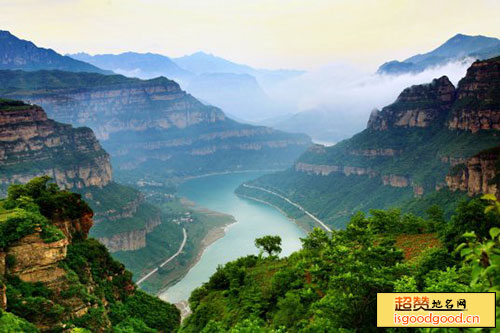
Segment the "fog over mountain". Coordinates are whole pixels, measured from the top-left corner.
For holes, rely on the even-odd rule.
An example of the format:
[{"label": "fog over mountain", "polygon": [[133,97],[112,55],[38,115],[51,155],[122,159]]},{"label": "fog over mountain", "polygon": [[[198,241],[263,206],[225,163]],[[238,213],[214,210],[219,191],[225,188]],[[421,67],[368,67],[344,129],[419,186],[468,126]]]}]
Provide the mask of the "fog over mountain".
[{"label": "fog over mountain", "polygon": [[285,116],[271,117],[261,123],[284,130],[294,132],[303,132],[308,134],[318,141],[336,142],[351,136],[365,127],[370,113],[375,108],[380,108],[393,102],[401,90],[408,86],[430,82],[434,78],[446,75],[455,85],[465,75],[467,67],[473,62],[472,58],[457,62],[449,63],[443,66],[435,67],[416,74],[412,73],[407,73],[399,75],[384,75],[365,72],[349,64],[339,63],[323,67],[287,81],[276,85],[267,91],[270,97],[289,110],[297,110],[297,113]]}]

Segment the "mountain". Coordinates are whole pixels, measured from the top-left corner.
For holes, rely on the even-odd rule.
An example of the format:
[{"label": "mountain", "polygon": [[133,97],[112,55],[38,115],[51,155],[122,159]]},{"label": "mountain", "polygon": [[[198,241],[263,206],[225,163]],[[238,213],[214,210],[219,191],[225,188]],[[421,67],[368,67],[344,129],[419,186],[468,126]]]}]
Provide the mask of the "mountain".
[{"label": "mountain", "polygon": [[[49,177],[38,177],[25,184],[10,186],[8,198],[0,200],[0,305],[2,313],[2,332],[74,331],[84,328],[90,331],[97,332],[120,330],[149,332],[154,331],[173,331],[180,325],[180,313],[174,306],[138,290],[131,278],[131,273],[125,270],[123,265],[113,260],[104,246],[95,240],[87,238],[92,225],[93,212],[79,195],[66,191],[62,191],[47,182]],[[6,323],[4,315],[9,319]]]},{"label": "mountain", "polygon": [[496,38],[487,37],[479,35],[477,36],[471,36],[458,34],[453,37],[437,48],[430,52],[413,56],[401,62],[396,60],[385,63],[379,67],[377,72],[381,74],[396,74],[421,72],[428,68],[446,64],[453,61],[460,61],[466,58],[485,59],[491,58],[500,55],[500,40]]},{"label": "mountain", "polygon": [[193,54],[171,59],[179,66],[195,74],[218,73],[248,74],[252,75],[256,70],[249,66],[235,63],[220,57],[200,51]]},{"label": "mountain", "polygon": [[268,117],[271,114],[278,114],[283,112],[280,107],[269,98],[253,76],[246,74],[220,73],[203,73],[190,80],[185,89],[198,98],[218,107],[239,119],[246,119],[250,121],[254,121]]},{"label": "mountain", "polygon": [[61,186],[68,189],[79,189],[93,186],[101,188],[111,183],[112,172],[108,154],[102,149],[90,128],[74,128],[70,125],[62,124],[49,119],[42,108],[19,101],[5,100],[0,100],[0,167],[1,173],[0,182],[2,186],[16,182],[24,183],[36,176],[49,175]]},{"label": "mountain", "polygon": [[301,74],[300,71],[254,69],[249,66],[234,63],[219,57],[200,52],[192,55],[174,59],[159,54],[127,52],[118,55],[106,54],[91,56],[85,53],[80,53],[69,55],[74,58],[123,75],[145,79],[150,79],[162,76],[175,80],[188,92],[198,98],[220,108],[224,111],[240,119],[254,121],[285,112],[277,103],[271,100],[261,86],[270,86]]},{"label": "mountain", "polygon": [[500,57],[488,60],[475,62],[468,70],[466,75],[455,88],[446,76],[436,79],[430,84],[413,86],[404,90],[393,104],[372,112],[366,129],[360,133],[331,147],[316,145],[300,156],[292,169],[262,177],[240,187],[236,192],[270,202],[310,227],[318,224],[301,210],[281,198],[288,198],[331,227],[342,227],[356,210],[367,211],[374,208],[402,207],[408,211],[425,211],[425,207],[434,204],[441,204],[448,213],[453,211],[459,198],[480,193],[495,193],[498,180],[496,167],[495,158],[487,154],[476,155],[480,152],[500,145],[500,61]]},{"label": "mountain", "polygon": [[79,192],[88,200],[95,213],[95,225],[90,235],[99,239],[111,252],[136,250],[147,247],[146,236],[159,226],[169,229],[171,234],[181,237],[182,233],[179,227],[162,219],[159,209],[145,202],[143,194],[136,190],[113,182],[109,155],[100,145],[91,129],[86,127],[77,128],[48,119],[47,115],[41,107],[11,100],[0,100],[0,194],[5,195],[7,186],[11,184],[24,184],[34,177],[48,175],[62,188]]},{"label": "mountain", "polygon": [[143,79],[148,79],[163,76],[173,79],[180,80],[184,80],[192,76],[192,73],[181,68],[169,58],[160,54],[127,52],[115,55],[113,54],[103,54],[91,55],[83,53],[69,54],[68,57],[89,63],[98,67],[110,70],[116,73],[131,77],[135,77]]},{"label": "mountain", "polygon": [[135,182],[148,177],[164,183],[166,178],[193,176],[209,173],[254,169],[277,169],[286,167],[309,146],[310,140],[306,135],[284,133],[266,127],[241,124],[230,119],[218,108],[202,104],[192,96],[181,90],[177,83],[162,77],[150,80],[133,79],[118,75],[104,75],[92,73],[75,73],[56,71],[25,72],[21,71],[0,71],[0,95],[23,100],[42,106],[52,118],[78,126],[84,125],[92,128],[106,150],[110,153],[118,179]]},{"label": "mountain", "polygon": [[193,54],[171,59],[179,66],[193,73],[198,74],[221,73],[244,74],[252,75],[262,84],[266,87],[281,81],[287,80],[305,73],[303,71],[295,70],[278,69],[278,70],[257,69],[247,65],[235,63],[220,57],[200,51]]},{"label": "mountain", "polygon": [[92,72],[96,73],[109,74],[110,72],[101,69],[82,61],[79,61],[67,56],[63,56],[51,49],[41,48],[31,42],[17,38],[8,31],[0,31],[0,70],[11,69],[19,69],[31,71],[46,69],[48,70],[53,69],[75,72]]},{"label": "mountain", "polygon": [[349,113],[335,112],[331,108],[324,106],[320,106],[294,114],[285,115],[264,120],[258,123],[288,132],[298,132],[305,133],[311,136],[315,142],[326,142],[333,143],[344,139],[359,130],[360,125],[357,117]]}]

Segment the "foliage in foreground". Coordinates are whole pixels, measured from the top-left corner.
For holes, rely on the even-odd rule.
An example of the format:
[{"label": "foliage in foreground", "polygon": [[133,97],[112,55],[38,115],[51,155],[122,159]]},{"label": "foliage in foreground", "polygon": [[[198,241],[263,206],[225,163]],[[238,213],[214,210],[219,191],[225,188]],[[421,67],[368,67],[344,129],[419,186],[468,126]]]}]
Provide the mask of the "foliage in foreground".
[{"label": "foliage in foreground", "polygon": [[[374,331],[376,326],[376,292],[407,292],[496,291],[498,296],[500,284],[500,228],[500,208],[487,208],[488,201],[475,199],[460,205],[452,219],[446,222],[437,208],[430,210],[428,219],[418,218],[408,214],[402,215],[396,211],[372,211],[369,217],[359,212],[352,218],[345,230],[338,230],[329,234],[317,229],[302,241],[304,247],[287,258],[247,256],[220,267],[207,283],[193,292],[189,301],[193,314],[186,319],[180,332],[329,332],[341,329],[364,331]],[[406,234],[429,234],[437,231],[441,245],[433,248],[421,249],[418,256],[405,260],[402,251],[395,246],[395,239]]]},{"label": "foliage in foreground", "polygon": [[[73,235],[72,242],[68,245],[66,258],[58,266],[64,270],[65,275],[60,277],[57,284],[47,286],[40,282],[32,283],[23,281],[13,274],[0,275],[0,283],[5,285],[7,297],[7,312],[0,312],[0,332],[37,332],[36,326],[50,328],[53,332],[71,328],[73,332],[102,332],[107,331],[128,332],[169,332],[177,330],[180,320],[179,310],[172,305],[164,302],[157,298],[137,290],[131,279],[132,275],[125,269],[124,265],[114,260],[105,247],[95,239],[89,239],[79,232]],[[83,214],[91,213],[90,209],[79,195],[60,190],[55,184],[50,184],[48,176],[34,179],[25,185],[14,185],[9,188],[8,197],[0,202],[0,246],[5,251],[10,244],[27,235],[39,232],[45,242],[53,242],[66,236],[52,223],[60,219],[71,220],[81,218]],[[75,316],[74,310],[87,306],[87,313],[80,317]],[[17,259],[7,256],[6,261],[8,267]]]}]

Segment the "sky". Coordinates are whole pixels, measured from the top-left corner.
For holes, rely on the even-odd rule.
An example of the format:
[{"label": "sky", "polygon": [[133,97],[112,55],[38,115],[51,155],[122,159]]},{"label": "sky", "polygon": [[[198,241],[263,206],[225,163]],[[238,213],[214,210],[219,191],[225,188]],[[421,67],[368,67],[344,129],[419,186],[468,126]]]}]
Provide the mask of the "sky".
[{"label": "sky", "polygon": [[348,62],[369,70],[374,70],[383,62],[395,59],[402,60],[414,54],[430,51],[457,33],[500,37],[500,1],[492,0],[240,0],[0,0],[0,29],[9,31],[18,37],[32,41],[39,46],[52,48],[63,54],[83,51],[93,54],[131,51],[160,53],[172,57],[180,56],[201,50],[238,62],[261,68],[292,68],[309,70],[337,62]]}]

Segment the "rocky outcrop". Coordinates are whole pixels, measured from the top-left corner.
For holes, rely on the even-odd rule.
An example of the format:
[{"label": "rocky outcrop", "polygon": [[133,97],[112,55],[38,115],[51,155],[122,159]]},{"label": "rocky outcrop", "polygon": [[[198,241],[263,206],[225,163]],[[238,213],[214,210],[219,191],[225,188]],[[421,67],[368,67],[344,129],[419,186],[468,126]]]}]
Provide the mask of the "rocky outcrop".
[{"label": "rocky outcrop", "polygon": [[500,57],[484,61],[477,61],[468,69],[466,77],[459,82],[457,93],[457,101],[449,120],[448,127],[454,130],[463,130],[470,131],[474,133],[483,130],[500,130],[500,96],[498,87],[500,80]]},{"label": "rocky outcrop", "polygon": [[144,226],[140,228],[135,228],[129,231],[116,233],[112,235],[105,237],[98,237],[99,241],[106,246],[109,252],[126,251],[131,251],[140,249],[146,247],[146,235],[151,232],[162,223],[159,211],[152,216],[144,220]]},{"label": "rocky outcrop", "polygon": [[368,168],[355,167],[351,166],[324,165],[309,164],[307,163],[299,162],[295,164],[295,171],[302,172],[317,175],[326,176],[332,173],[342,173],[347,176],[354,175],[367,175],[374,178],[377,174],[372,170]]},{"label": "rocky outcrop", "polygon": [[124,251],[128,251],[137,250],[146,247],[146,237],[147,233],[145,229],[141,229],[122,233],[118,233],[106,238],[99,238],[99,241],[105,245],[107,249],[111,252]]},{"label": "rocky outcrop", "polygon": [[353,150],[349,151],[349,154],[357,156],[375,157],[379,156],[392,157],[397,155],[401,153],[401,150],[397,149],[387,148],[379,148],[375,149],[361,149]]},{"label": "rocky outcrop", "polygon": [[441,162],[448,164],[450,164],[452,167],[457,165],[459,164],[463,164],[466,162],[467,158],[461,157],[460,157],[445,156],[441,157]]},{"label": "rocky outcrop", "polygon": [[498,172],[500,157],[500,148],[484,151],[468,159],[465,164],[457,165],[446,177],[446,185],[453,191],[464,191],[470,196],[475,196],[481,194],[493,194],[499,196],[500,190],[498,177],[499,171]]},{"label": "rocky outcrop", "polygon": [[7,249],[6,255],[12,257],[14,264],[7,267],[7,272],[12,275],[18,276],[22,280],[28,282],[41,282],[48,286],[52,285],[66,275],[65,270],[59,267],[59,263],[66,258],[68,239],[64,238],[58,241],[50,243],[46,243],[41,239],[40,234],[33,234],[22,238]]},{"label": "rocky outcrop", "polygon": [[381,131],[391,128],[404,127],[428,127],[437,120],[443,121],[455,99],[455,88],[446,76],[444,76],[438,79],[434,79],[431,84],[413,86],[404,90],[393,104],[383,108],[381,111],[377,110],[372,111],[368,123],[368,128]]},{"label": "rocky outcrop", "polygon": [[[92,127],[99,139],[106,140],[114,133],[124,131],[140,132],[150,128],[158,128],[165,129],[176,128],[181,129],[202,123],[212,123],[225,120],[225,114],[215,107],[206,107],[191,96],[181,90],[178,84],[165,78],[152,79],[154,80],[143,81],[132,79],[126,79],[123,84],[81,88],[75,92],[71,86],[56,95],[52,94],[48,96],[42,94],[31,97],[28,101],[44,106],[52,117],[65,122]],[[145,114],[145,109],[156,110]]]},{"label": "rocky outcrop", "polygon": [[108,154],[101,147],[92,132],[89,128],[73,128],[69,125],[62,124],[48,119],[44,111],[38,106],[28,105],[13,101],[2,101],[0,107],[0,184],[25,183],[35,176],[48,175],[52,177],[59,186],[69,189],[79,189],[92,186],[103,187],[111,182],[112,172]]},{"label": "rocky outcrop", "polygon": [[424,193],[424,187],[414,183],[409,177],[390,174],[388,175],[381,175],[373,169],[349,166],[323,165],[299,162],[294,165],[295,171],[320,176],[327,176],[333,173],[340,173],[350,177],[351,175],[360,176],[366,175],[371,178],[379,176],[384,186],[388,186],[400,188],[412,187],[415,196],[422,196]]},{"label": "rocky outcrop", "polygon": [[70,241],[73,239],[73,235],[77,235],[80,237],[86,238],[90,231],[90,228],[94,225],[93,218],[93,212],[89,210],[80,217],[72,220],[68,219],[64,219],[58,218],[53,221],[53,224],[61,230],[64,234],[66,238]]},{"label": "rocky outcrop", "polygon": [[[54,71],[37,72],[10,72],[4,76],[0,72],[0,96],[20,99],[41,105],[53,119],[77,126],[87,126],[92,128],[108,152],[114,157],[115,170],[143,170],[147,173],[152,170],[164,172],[166,177],[175,176],[197,175],[210,172],[245,169],[272,168],[286,167],[292,164],[295,158],[311,144],[310,138],[302,134],[289,134],[266,127],[241,124],[230,119],[219,109],[213,106],[205,105],[181,89],[177,83],[162,77],[149,80],[140,80],[117,75],[107,76],[91,73],[69,73]],[[209,163],[219,157],[223,159],[229,154],[234,156],[224,164]],[[31,81],[44,82],[44,86],[30,85]],[[167,162],[158,168],[158,160]],[[143,175],[138,175],[138,181]]]},{"label": "rocky outcrop", "polygon": [[383,184],[387,186],[388,185],[394,187],[406,187],[410,186],[411,182],[409,178],[404,176],[392,175],[384,175],[382,176],[382,180]]}]

